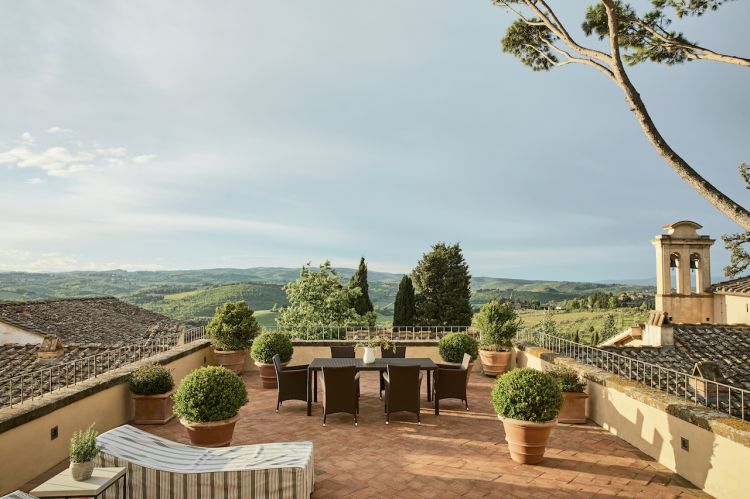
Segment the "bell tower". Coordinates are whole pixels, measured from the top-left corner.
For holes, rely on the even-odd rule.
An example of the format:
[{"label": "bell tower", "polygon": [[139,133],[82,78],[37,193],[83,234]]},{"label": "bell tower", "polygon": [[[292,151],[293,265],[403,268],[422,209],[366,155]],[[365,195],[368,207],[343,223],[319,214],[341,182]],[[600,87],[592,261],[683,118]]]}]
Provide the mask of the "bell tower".
[{"label": "bell tower", "polygon": [[696,232],[703,226],[691,221],[679,221],[663,227],[668,233],[655,236],[652,242],[656,249],[657,285],[655,308],[668,314],[670,321],[676,323],[713,323],[713,295],[709,289],[711,285],[710,258],[710,247],[716,242],[707,235],[700,235]]}]

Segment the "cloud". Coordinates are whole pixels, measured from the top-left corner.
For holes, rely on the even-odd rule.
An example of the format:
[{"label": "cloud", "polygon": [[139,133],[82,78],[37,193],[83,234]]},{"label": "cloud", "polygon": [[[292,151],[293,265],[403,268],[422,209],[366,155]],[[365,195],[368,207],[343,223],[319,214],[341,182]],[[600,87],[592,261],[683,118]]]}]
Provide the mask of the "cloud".
[{"label": "cloud", "polygon": [[[70,150],[67,146],[57,145],[45,148],[38,148],[34,137],[28,132],[24,132],[21,136],[22,145],[4,150],[0,149],[0,165],[4,164],[21,168],[37,168],[51,176],[62,177],[70,177],[91,170],[99,168],[120,167],[143,164],[156,157],[152,154],[142,154],[131,158],[126,148],[121,146],[109,147],[96,146],[87,148],[83,142],[78,140],[74,142],[79,150],[75,151]],[[71,131],[60,127],[53,127],[46,130],[52,135]]]},{"label": "cloud", "polygon": [[26,180],[26,183],[34,185],[40,184],[45,182],[43,180],[37,177],[33,177],[35,178],[30,178]]},{"label": "cloud", "polygon": [[50,134],[63,134],[70,133],[73,131],[70,129],[64,128],[56,126],[54,126],[47,129],[46,132]]},{"label": "cloud", "polygon": [[97,271],[120,269],[128,271],[154,271],[163,269],[161,265],[150,263],[137,263],[117,261],[106,261],[102,262],[84,261],[78,257],[60,252],[53,252],[35,253],[27,251],[11,249],[0,249],[0,271],[19,271],[38,272],[82,270]]},{"label": "cloud", "polygon": [[21,136],[21,142],[26,145],[33,145],[35,142],[35,138],[28,132],[24,132]]}]

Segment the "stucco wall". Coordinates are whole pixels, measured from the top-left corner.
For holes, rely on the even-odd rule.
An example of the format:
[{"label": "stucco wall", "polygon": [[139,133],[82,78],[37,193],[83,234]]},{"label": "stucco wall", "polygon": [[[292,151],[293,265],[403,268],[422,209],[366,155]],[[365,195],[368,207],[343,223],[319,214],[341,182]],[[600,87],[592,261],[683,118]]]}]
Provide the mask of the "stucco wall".
[{"label": "stucco wall", "polygon": [[[74,432],[95,423],[97,431],[103,432],[128,422],[131,417],[132,405],[126,378],[119,371],[131,371],[137,367],[138,363],[77,385],[48,395],[39,401],[56,399],[61,400],[75,391],[90,388],[97,383],[106,383],[112,376],[121,378],[113,385],[20,425],[0,433],[0,495],[16,489],[67,458],[69,440]],[[205,346],[173,361],[161,362],[171,369],[176,383],[192,370],[211,360],[210,346]],[[8,419],[16,409],[0,409],[0,419]],[[147,360],[151,362],[167,359],[174,351]],[[53,426],[58,426],[58,438],[50,440],[50,431]]]},{"label": "stucco wall", "polygon": [[734,295],[714,294],[714,306],[716,319],[716,323],[721,324],[750,324],[750,296],[740,296]]},{"label": "stucco wall", "polygon": [[[588,395],[587,411],[589,419],[638,448],[662,464],[717,498],[731,498],[748,497],[741,470],[750,460],[750,426],[745,422],[723,418],[719,414],[685,405],[682,399],[670,396],[590,367],[574,363],[568,359],[557,359],[587,375]],[[544,370],[553,364],[541,358],[547,352],[535,348],[517,352],[516,361],[518,366]],[[682,450],[681,443],[684,437],[689,443],[689,450]],[[601,376],[601,383],[589,378]],[[682,414],[685,418],[674,415]]]},{"label": "stucco wall", "polygon": [[4,322],[0,322],[0,344],[18,343],[21,344],[37,344],[42,342],[43,340],[42,336],[38,335],[15,326]]},{"label": "stucco wall", "polygon": [[663,311],[668,313],[674,323],[711,323],[716,322],[713,298],[713,294],[689,295],[672,294],[670,295],[659,295],[657,294],[655,298],[655,309]]}]

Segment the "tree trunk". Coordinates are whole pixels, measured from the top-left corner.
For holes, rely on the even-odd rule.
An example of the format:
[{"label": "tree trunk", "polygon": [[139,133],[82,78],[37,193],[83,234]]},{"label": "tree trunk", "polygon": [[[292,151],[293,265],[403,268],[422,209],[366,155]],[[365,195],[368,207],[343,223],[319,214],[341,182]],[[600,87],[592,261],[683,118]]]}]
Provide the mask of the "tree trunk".
[{"label": "tree trunk", "polygon": [[724,194],[698,173],[668,145],[654,124],[640,96],[629,79],[620,57],[617,33],[617,23],[612,0],[602,0],[607,12],[610,36],[610,47],[613,60],[612,67],[616,82],[624,92],[626,100],[629,104],[647,138],[673,170],[696,191],[717,208],[744,229],[750,232],[750,212]]}]

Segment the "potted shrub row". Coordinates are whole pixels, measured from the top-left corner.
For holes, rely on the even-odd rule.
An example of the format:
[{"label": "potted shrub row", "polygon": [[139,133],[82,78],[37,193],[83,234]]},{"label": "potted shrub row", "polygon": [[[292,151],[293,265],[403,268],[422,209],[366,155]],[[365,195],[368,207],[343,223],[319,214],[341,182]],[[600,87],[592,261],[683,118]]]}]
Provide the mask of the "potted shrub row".
[{"label": "potted shrub row", "polygon": [[588,396],[585,392],[586,384],[575,370],[564,366],[556,366],[548,372],[557,379],[560,385],[563,395],[564,400],[558,418],[559,423],[576,424],[586,423],[586,401]]},{"label": "potted shrub row", "polygon": [[173,418],[172,405],[172,398],[174,383],[171,373],[166,367],[159,365],[148,365],[138,369],[131,374],[129,384],[132,399],[134,403],[134,412],[133,423],[138,424],[164,424]]},{"label": "potted shrub row", "polygon": [[247,350],[252,343],[260,328],[254,316],[254,311],[243,301],[237,302],[228,302],[221,306],[216,308],[215,315],[206,327],[206,333],[213,344],[215,357],[218,364],[240,375],[247,356]]},{"label": "potted shrub row", "polygon": [[510,368],[512,361],[511,341],[522,324],[522,320],[518,316],[514,309],[507,305],[496,300],[492,300],[482,306],[480,310],[473,319],[473,327],[480,333],[479,344],[479,354],[484,374],[488,376],[496,376],[505,372]]},{"label": "potted shrub row", "polygon": [[192,444],[207,447],[217,447],[229,445],[231,441],[240,408],[248,402],[247,392],[243,380],[233,372],[221,366],[209,366],[194,370],[183,379],[173,396],[174,402],[173,412],[180,418],[181,424],[185,427]]},{"label": "potted shrub row", "polygon": [[277,388],[277,380],[275,370],[273,363],[273,357],[278,354],[283,365],[288,364],[292,357],[294,349],[290,339],[285,335],[279,332],[266,332],[257,337],[253,342],[251,350],[251,356],[255,361],[256,366],[258,367],[263,388]]},{"label": "potted shrub row", "polygon": [[476,359],[478,355],[478,343],[476,339],[464,333],[449,333],[440,339],[438,345],[439,354],[444,361],[448,363],[459,364],[463,361],[464,354],[470,354],[472,362],[469,365],[467,377],[467,384],[473,368],[473,363]]},{"label": "potted shrub row", "polygon": [[551,374],[528,368],[518,368],[499,376],[492,390],[492,402],[498,417],[502,420],[512,460],[521,464],[537,464],[542,460],[552,428],[557,424],[557,416],[563,402],[562,390],[558,379]]}]

